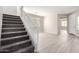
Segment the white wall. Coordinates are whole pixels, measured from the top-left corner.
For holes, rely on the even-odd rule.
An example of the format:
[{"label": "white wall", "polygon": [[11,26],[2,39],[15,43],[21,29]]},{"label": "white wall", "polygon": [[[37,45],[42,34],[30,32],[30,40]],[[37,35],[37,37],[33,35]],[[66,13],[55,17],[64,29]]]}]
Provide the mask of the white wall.
[{"label": "white wall", "polygon": [[59,33],[58,32],[57,23],[57,14],[55,13],[51,14],[49,14],[45,16],[44,25],[44,31],[48,33],[55,34]]},{"label": "white wall", "polygon": [[17,15],[17,6],[3,6],[3,13],[6,14]]},{"label": "white wall", "polygon": [[24,10],[29,13],[36,14],[37,15],[44,16],[44,32],[55,34],[59,33],[58,32],[57,23],[57,14],[53,12],[51,13],[46,12],[43,10],[38,9],[40,8],[34,7],[24,7]]}]

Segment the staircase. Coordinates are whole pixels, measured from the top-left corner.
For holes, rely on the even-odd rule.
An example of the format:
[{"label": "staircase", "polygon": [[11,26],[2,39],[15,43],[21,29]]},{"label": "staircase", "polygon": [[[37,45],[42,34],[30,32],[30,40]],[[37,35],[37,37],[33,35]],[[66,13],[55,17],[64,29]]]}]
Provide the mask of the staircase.
[{"label": "staircase", "polygon": [[33,53],[34,51],[34,45],[33,47],[32,42],[29,36],[29,35],[25,29],[20,17],[18,16],[11,15],[5,14],[3,14],[3,18],[2,27],[1,40],[0,54],[1,53]]}]

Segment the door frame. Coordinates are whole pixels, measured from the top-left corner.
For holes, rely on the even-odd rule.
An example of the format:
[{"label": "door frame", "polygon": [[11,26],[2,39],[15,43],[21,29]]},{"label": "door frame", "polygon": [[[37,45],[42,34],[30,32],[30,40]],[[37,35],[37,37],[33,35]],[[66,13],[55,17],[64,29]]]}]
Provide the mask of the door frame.
[{"label": "door frame", "polygon": [[57,15],[57,19],[58,31],[58,36],[60,33],[61,28],[60,30],[60,23],[61,25],[60,21],[60,17],[66,17],[67,19],[67,33],[69,33],[69,18],[67,14],[59,14]]}]

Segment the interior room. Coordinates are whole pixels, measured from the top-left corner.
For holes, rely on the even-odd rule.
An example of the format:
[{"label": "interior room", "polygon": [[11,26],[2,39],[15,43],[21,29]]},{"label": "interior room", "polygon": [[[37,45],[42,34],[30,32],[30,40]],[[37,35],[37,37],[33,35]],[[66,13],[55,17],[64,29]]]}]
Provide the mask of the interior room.
[{"label": "interior room", "polygon": [[75,53],[75,52],[79,53],[79,45],[78,47],[79,43],[79,6],[0,6],[0,53]]}]

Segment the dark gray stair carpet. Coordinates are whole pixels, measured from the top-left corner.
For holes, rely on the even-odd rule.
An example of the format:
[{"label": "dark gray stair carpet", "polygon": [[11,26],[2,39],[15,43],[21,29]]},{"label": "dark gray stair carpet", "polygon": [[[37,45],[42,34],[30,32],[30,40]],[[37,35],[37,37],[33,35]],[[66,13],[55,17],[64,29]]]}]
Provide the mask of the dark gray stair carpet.
[{"label": "dark gray stair carpet", "polygon": [[25,28],[4,28],[3,27],[2,32],[11,32],[14,31],[12,32],[17,31],[25,31]]},{"label": "dark gray stair carpet", "polygon": [[3,24],[22,24],[22,22],[11,22],[3,21]]},{"label": "dark gray stair carpet", "polygon": [[1,38],[1,42],[0,53],[34,53],[34,47],[28,33],[25,29],[20,17],[18,16],[13,15],[3,14],[3,18],[2,27]]}]

